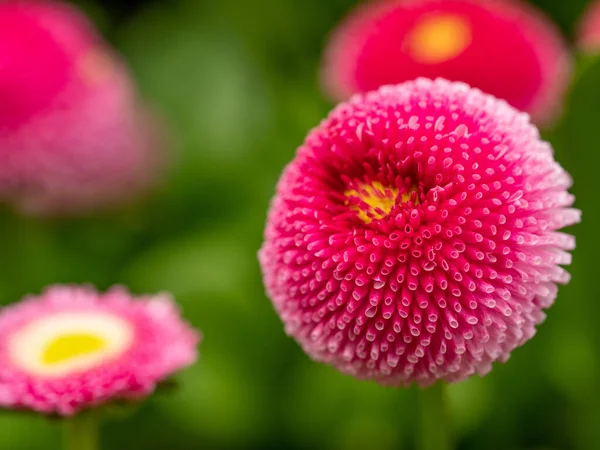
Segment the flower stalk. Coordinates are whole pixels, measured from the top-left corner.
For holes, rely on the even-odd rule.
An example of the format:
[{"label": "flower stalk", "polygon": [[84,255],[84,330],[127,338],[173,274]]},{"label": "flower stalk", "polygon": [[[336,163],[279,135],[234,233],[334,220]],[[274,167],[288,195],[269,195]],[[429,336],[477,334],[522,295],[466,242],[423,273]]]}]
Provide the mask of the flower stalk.
[{"label": "flower stalk", "polygon": [[99,419],[93,414],[87,413],[83,413],[64,420],[65,435],[64,450],[99,450]]},{"label": "flower stalk", "polygon": [[446,384],[439,382],[430,387],[419,390],[419,414],[418,443],[417,448],[420,450],[452,450],[451,426],[446,395]]}]

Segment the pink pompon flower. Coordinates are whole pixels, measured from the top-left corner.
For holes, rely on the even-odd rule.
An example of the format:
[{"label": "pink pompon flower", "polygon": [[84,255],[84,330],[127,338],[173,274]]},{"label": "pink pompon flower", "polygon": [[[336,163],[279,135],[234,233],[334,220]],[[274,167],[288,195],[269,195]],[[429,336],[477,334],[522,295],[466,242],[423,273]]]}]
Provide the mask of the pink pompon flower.
[{"label": "pink pompon flower", "polygon": [[49,0],[7,0],[0,3],[0,158],[0,199],[30,214],[59,214],[83,212],[123,202],[141,193],[155,177],[160,158],[152,121],[141,107],[124,64],[105,44],[85,17],[69,5]]},{"label": "pink pompon flower", "polygon": [[475,373],[486,374],[494,361],[506,361],[513,349],[529,340],[557,295],[557,283],[567,283],[570,275],[559,265],[570,264],[574,238],[556,230],[579,221],[581,212],[570,208],[575,198],[567,192],[572,180],[554,159],[551,146],[542,140],[529,118],[502,101],[460,82],[420,79],[395,86],[386,86],[341,104],[310,134],[280,178],[268,217],[264,244],[259,254],[267,291],[288,332],[313,359],[334,365],[342,372],[388,384],[430,384],[436,380],[459,381]]},{"label": "pink pompon flower", "polygon": [[158,382],[196,361],[200,335],[181,320],[178,310],[167,294],[135,298],[123,288],[114,288],[102,295],[90,287],[54,286],[47,289],[39,296],[26,298],[22,302],[3,308],[0,312],[0,407],[17,409],[27,409],[50,414],[71,415],[83,409],[119,399],[140,399],[152,393]]},{"label": "pink pompon flower", "polygon": [[553,24],[538,12],[524,2],[511,0],[380,0],[362,5],[344,21],[334,33],[325,54],[323,77],[326,89],[335,99],[342,100],[354,93],[371,91],[383,85],[403,82],[420,76],[432,78],[438,77],[465,82],[490,94],[507,101],[516,108],[529,113],[535,122],[545,124],[556,118],[570,77],[571,63],[566,44]]},{"label": "pink pompon flower", "polygon": [[577,34],[577,43],[579,48],[587,52],[600,52],[600,1],[596,0],[589,5],[584,14],[579,24]]}]

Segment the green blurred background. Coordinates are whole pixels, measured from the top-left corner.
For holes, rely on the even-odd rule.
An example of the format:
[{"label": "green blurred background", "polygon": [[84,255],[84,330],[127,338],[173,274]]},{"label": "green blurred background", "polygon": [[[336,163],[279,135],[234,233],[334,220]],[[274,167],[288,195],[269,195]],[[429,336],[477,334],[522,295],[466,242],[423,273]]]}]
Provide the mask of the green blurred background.
[{"label": "green blurred background", "polygon": [[[320,93],[317,74],[321,50],[331,28],[353,6],[353,0],[183,0],[161,1],[84,0],[77,3],[94,19],[105,37],[125,55],[145,99],[161,113],[172,132],[174,157],[165,184],[146,204],[125,212],[78,220],[44,221],[25,219],[3,210],[0,219],[0,303],[10,303],[53,282],[92,282],[103,290],[114,283],[125,283],[136,293],[170,290],[181,304],[186,317],[204,332],[200,363],[180,375],[181,387],[173,394],[153,397],[128,419],[107,421],[102,431],[103,449],[284,449],[377,450],[413,448],[417,390],[384,388],[368,382],[359,382],[309,360],[286,334],[263,291],[256,255],[261,242],[266,208],[281,169],[292,157],[308,130],[319,122],[332,106]],[[600,449],[600,328],[596,324],[600,303],[596,280],[600,250],[600,207],[597,171],[600,160],[600,61],[577,55],[576,74],[562,122],[544,135],[554,143],[558,160],[574,175],[578,207],[584,210],[584,222],[573,230],[579,243],[571,270],[574,280],[563,289],[536,337],[483,379],[477,378],[449,387],[457,449],[527,449],[535,450]],[[55,422],[41,418],[0,413],[0,449],[59,449],[61,431]],[[537,2],[555,21],[570,40],[587,0],[541,0]]]}]

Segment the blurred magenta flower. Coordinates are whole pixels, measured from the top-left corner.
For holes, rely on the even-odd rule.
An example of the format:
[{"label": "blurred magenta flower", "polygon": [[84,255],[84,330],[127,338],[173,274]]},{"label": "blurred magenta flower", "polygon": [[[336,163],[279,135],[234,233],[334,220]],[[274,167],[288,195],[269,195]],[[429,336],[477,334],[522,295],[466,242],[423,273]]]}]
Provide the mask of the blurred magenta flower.
[{"label": "blurred magenta flower", "polygon": [[505,99],[513,106],[530,114],[535,122],[545,124],[554,119],[560,108],[570,75],[570,58],[565,45],[557,29],[540,13],[524,2],[509,0],[384,0],[362,5],[349,16],[334,33],[325,54],[323,76],[325,87],[334,99],[344,100],[354,93],[370,91],[383,85],[400,83],[420,76],[432,78],[439,77],[467,83],[499,98]]},{"label": "blurred magenta flower", "polygon": [[556,230],[580,221],[580,211],[570,208],[575,198],[567,192],[572,180],[554,159],[551,146],[542,140],[529,118],[504,102],[460,82],[420,79],[395,86],[388,86],[341,104],[310,134],[282,175],[268,216],[264,244],[259,253],[267,291],[288,332],[313,359],[335,365],[341,372],[387,384],[430,384],[437,379],[457,382],[477,372],[482,375],[490,370],[493,361],[506,361],[513,349],[530,339],[557,295],[557,283],[567,283],[570,275],[558,265],[570,264],[574,238]]},{"label": "blurred magenta flower", "polygon": [[0,149],[0,198],[26,212],[34,214],[60,214],[87,211],[127,200],[140,194],[155,177],[160,159],[153,122],[140,106],[133,86],[124,64],[106,45],[84,16],[68,5],[52,1],[10,0],[0,3]]},{"label": "blurred magenta flower", "polygon": [[171,298],[165,294],[135,298],[123,288],[114,288],[103,295],[88,287],[52,286],[37,297],[29,297],[17,304],[6,307],[0,312],[0,406],[63,415],[71,415],[85,408],[120,399],[139,399],[150,394],[159,382],[195,361],[200,334],[183,322]]},{"label": "blurred magenta flower", "polygon": [[600,1],[593,1],[587,8],[579,24],[577,34],[577,43],[579,48],[588,52],[596,52],[600,51]]}]

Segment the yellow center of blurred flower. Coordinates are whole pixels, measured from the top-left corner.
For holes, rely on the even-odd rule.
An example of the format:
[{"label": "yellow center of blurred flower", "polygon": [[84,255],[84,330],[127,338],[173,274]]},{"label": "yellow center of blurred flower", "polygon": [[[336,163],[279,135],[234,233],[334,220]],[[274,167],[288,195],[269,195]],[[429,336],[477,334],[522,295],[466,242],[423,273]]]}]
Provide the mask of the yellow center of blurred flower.
[{"label": "yellow center of blurred flower", "polygon": [[103,338],[93,334],[85,333],[74,333],[72,334],[67,334],[54,338],[46,347],[42,355],[42,359],[43,363],[49,365],[62,363],[70,359],[93,353],[103,350],[108,343]]},{"label": "yellow center of blurred flower", "polygon": [[[377,181],[370,184],[360,183],[356,189],[348,189],[343,193],[347,199],[346,204],[350,204],[350,199],[355,198],[359,199],[361,203],[353,203],[350,208],[358,213],[359,218],[364,222],[368,224],[374,220],[378,220],[387,216],[395,205],[400,189],[388,187]],[[414,187],[409,191],[403,192],[400,196],[401,203],[406,203],[410,201],[413,193],[418,191]],[[416,198],[415,203],[420,203]]]},{"label": "yellow center of blurred flower", "polygon": [[13,363],[26,372],[37,376],[48,377],[58,377],[91,369],[115,359],[129,349],[134,339],[134,329],[130,322],[116,315],[100,311],[81,311],[53,313],[25,325],[16,331],[9,340],[9,352]]},{"label": "yellow center of blurred flower", "polygon": [[414,59],[422,63],[433,64],[443,62],[451,59],[462,53],[470,44],[472,40],[471,28],[466,20],[459,16],[448,14],[434,14],[421,19],[407,35],[405,44],[408,51]]}]

